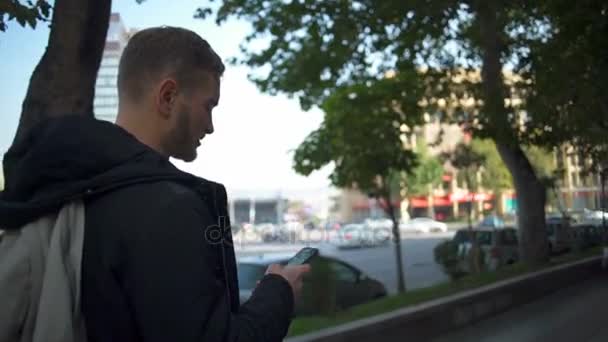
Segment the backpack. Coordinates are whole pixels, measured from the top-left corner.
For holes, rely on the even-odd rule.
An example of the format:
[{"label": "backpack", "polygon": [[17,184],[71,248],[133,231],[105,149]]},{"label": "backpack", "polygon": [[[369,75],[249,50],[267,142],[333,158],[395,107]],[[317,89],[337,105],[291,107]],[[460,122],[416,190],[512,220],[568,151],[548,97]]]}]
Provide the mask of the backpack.
[{"label": "backpack", "polygon": [[81,270],[82,254],[84,238],[85,208],[81,200],[65,204],[58,212],[44,216],[17,229],[0,230],[0,301],[2,307],[0,311],[0,342],[65,342],[86,341],[84,322],[80,307]]}]

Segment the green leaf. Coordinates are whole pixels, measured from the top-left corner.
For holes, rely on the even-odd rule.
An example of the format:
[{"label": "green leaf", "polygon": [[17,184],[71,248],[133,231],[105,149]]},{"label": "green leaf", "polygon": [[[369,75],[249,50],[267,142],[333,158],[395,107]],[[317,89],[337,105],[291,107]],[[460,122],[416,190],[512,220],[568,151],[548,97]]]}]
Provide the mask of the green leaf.
[{"label": "green leaf", "polygon": [[16,17],[17,22],[23,27],[25,27],[27,22],[27,21],[26,17],[25,17],[20,16]]},{"label": "green leaf", "polygon": [[43,18],[48,18],[50,15],[51,6],[48,2],[44,1],[43,1],[39,3],[40,12]]},{"label": "green leaf", "polygon": [[34,29],[36,28],[37,20],[38,19],[34,16],[29,16],[25,18],[25,19],[31,28]]}]

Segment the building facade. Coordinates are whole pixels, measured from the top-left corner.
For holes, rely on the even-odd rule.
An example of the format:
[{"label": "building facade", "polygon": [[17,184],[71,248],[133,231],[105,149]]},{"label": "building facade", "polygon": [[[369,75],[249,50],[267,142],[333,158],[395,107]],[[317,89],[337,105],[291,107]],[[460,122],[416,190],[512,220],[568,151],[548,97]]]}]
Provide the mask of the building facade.
[{"label": "building facade", "polygon": [[240,226],[244,224],[264,224],[266,223],[279,225],[283,223],[288,204],[288,200],[282,196],[264,197],[244,197],[238,196],[234,198],[229,198],[229,207],[231,222],[236,226]]},{"label": "building facade", "polygon": [[[463,183],[458,180],[458,170],[451,166],[449,162],[444,162],[444,172],[441,184],[430,189],[428,196],[408,196],[405,191],[401,197],[407,196],[401,203],[401,217],[405,219],[409,217],[430,216],[440,220],[465,216],[471,199],[474,204],[474,212],[480,216],[483,212],[495,211],[504,212],[508,201],[512,199],[502,194],[499,199],[492,193],[480,187],[476,193],[469,191]],[[481,105],[480,101],[468,95],[460,98],[453,94],[445,98],[420,99],[419,105],[423,108],[429,108],[431,103],[435,104],[441,113],[435,114],[428,112],[424,113],[424,124],[411,128],[402,126],[404,148],[415,150],[417,145],[422,143],[427,144],[430,155],[437,156],[443,153],[451,153],[459,143],[470,141],[471,136],[465,132],[461,125],[444,123],[442,116],[458,110],[470,113],[473,118],[478,112]],[[336,200],[340,207],[341,219],[345,221],[359,220],[367,215],[373,216],[373,205],[374,201],[351,189],[342,191],[342,198]],[[452,75],[453,83],[460,83],[466,80],[472,82],[481,82],[480,70],[469,71],[457,70]],[[505,101],[505,106],[517,113],[519,119],[523,120],[525,113],[519,108],[523,103],[514,91]],[[504,72],[505,82],[508,86],[520,81],[521,77],[509,72]],[[394,73],[389,73],[385,77],[393,77]]]},{"label": "building facade", "polygon": [[563,208],[575,210],[590,209],[598,209],[602,207],[601,180],[599,175],[588,172],[591,161],[589,158],[576,151],[573,146],[565,145],[556,150],[555,156],[558,169],[562,171],[559,181],[559,197],[560,204]]},{"label": "building facade", "polygon": [[135,31],[133,30],[128,30],[119,13],[112,13],[111,16],[104,50],[100,67],[98,73],[95,90],[94,109],[95,117],[101,120],[115,122],[118,111],[118,100],[117,81],[119,61],[123,50],[128,42],[129,38]]}]

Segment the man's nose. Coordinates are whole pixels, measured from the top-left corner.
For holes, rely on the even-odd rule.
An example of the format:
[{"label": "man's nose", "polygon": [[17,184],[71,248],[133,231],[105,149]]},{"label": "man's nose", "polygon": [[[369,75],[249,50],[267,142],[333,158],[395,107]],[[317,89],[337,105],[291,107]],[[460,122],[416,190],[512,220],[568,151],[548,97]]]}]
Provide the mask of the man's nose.
[{"label": "man's nose", "polygon": [[214,131],[214,127],[212,122],[210,120],[210,122],[207,128],[206,134],[212,134]]}]

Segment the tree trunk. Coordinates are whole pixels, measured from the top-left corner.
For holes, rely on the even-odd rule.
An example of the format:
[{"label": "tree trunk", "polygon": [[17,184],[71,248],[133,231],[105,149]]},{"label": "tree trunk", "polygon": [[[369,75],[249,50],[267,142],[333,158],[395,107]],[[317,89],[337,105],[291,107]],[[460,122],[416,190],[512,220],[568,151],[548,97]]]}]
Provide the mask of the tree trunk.
[{"label": "tree trunk", "polygon": [[517,219],[520,235],[520,251],[522,260],[530,264],[535,265],[541,264],[547,262],[549,254],[548,248],[544,206],[546,201],[546,190],[544,186],[538,179],[529,161],[521,148],[501,144],[497,144],[498,151],[506,165],[512,175],[515,188],[517,195]]},{"label": "tree trunk", "polygon": [[473,203],[474,203],[472,190],[472,183],[470,177],[470,170],[466,170],[465,175],[465,179],[467,190],[469,193],[467,196],[467,207],[468,225],[469,237],[471,241],[471,248],[469,258],[470,263],[469,265],[475,275],[481,273],[481,267],[479,258],[480,252],[477,239],[473,230],[472,216],[473,208]]},{"label": "tree trunk", "polygon": [[432,218],[433,220],[435,217],[434,199],[433,188],[433,187],[430,183],[428,186],[428,193],[427,197],[428,207],[427,213],[428,217]]},{"label": "tree trunk", "polygon": [[518,225],[520,232],[520,242],[521,258],[526,262],[533,265],[545,263],[548,259],[547,238],[545,226],[545,218],[544,207],[546,199],[545,188],[539,180],[527,157],[519,145],[508,118],[508,113],[504,105],[507,92],[503,81],[501,56],[504,49],[503,38],[503,28],[498,22],[497,16],[498,8],[496,0],[479,0],[478,5],[478,15],[480,26],[483,65],[482,70],[482,83],[484,106],[484,113],[490,118],[488,127],[492,133],[498,152],[511,174],[513,179],[518,201]]},{"label": "tree trunk", "polygon": [[397,273],[397,288],[399,293],[404,293],[406,290],[404,277],[403,262],[401,247],[401,240],[400,235],[399,224],[396,213],[396,209],[393,205],[391,199],[391,194],[389,188],[388,190],[385,185],[383,190],[382,188],[382,199],[387,203],[383,207],[392,222],[392,232],[394,244],[396,261]]},{"label": "tree trunk", "polygon": [[393,214],[389,214],[393,224],[392,231],[394,243],[396,261],[397,273],[397,288],[399,293],[403,293],[406,291],[404,275],[403,264],[403,260],[401,248],[401,240],[400,236],[399,223],[394,213],[394,209],[392,205],[393,204],[389,204],[389,211]]},{"label": "tree trunk", "polygon": [[55,0],[50,33],[47,47],[40,61],[32,74],[26,96],[23,103],[21,116],[14,142],[23,138],[25,132],[34,125],[46,118],[71,114],[84,115],[93,115],[93,103],[97,73],[102,56],[109,23],[111,8],[111,0],[84,1],[80,0]]},{"label": "tree trunk", "polygon": [[467,195],[467,219],[469,231],[472,231],[472,207],[473,203],[472,190],[471,191],[472,186],[469,172],[468,168],[467,170],[464,170],[465,180],[466,185],[468,194]]}]

